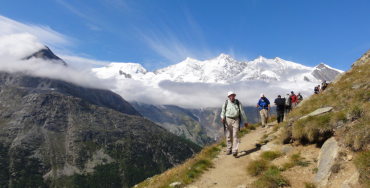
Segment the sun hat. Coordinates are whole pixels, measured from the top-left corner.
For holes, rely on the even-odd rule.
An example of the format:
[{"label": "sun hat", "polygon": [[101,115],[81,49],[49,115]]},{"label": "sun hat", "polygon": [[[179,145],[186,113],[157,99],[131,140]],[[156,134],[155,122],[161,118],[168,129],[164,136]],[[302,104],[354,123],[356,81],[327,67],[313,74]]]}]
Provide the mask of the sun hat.
[{"label": "sun hat", "polygon": [[262,93],[261,92],[260,97],[264,97],[264,94]]},{"label": "sun hat", "polygon": [[229,96],[233,94],[236,95],[234,91],[229,91],[228,93],[228,97]]}]

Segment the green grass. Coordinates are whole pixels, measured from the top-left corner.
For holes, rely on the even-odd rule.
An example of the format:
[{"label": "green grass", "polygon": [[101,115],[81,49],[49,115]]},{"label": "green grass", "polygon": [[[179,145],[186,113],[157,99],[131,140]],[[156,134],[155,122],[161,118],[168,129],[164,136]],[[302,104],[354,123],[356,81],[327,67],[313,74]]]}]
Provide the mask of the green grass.
[{"label": "green grass", "polygon": [[318,168],[316,168],[312,169],[313,172],[316,173],[318,172]]},{"label": "green grass", "polygon": [[270,166],[253,184],[254,187],[259,188],[275,188],[279,187],[290,186],[290,185],[289,181],[285,177],[281,175],[281,171],[275,166]]},{"label": "green grass", "polygon": [[294,154],[291,155],[290,158],[289,162],[284,163],[282,166],[282,170],[284,171],[295,166],[300,166],[305,167],[310,166],[308,165],[312,162],[308,161],[303,161],[303,158],[301,156],[301,152],[299,151],[298,153]]},{"label": "green grass", "polygon": [[305,182],[305,188],[316,188],[316,185],[314,183],[310,182]]},{"label": "green grass", "polygon": [[267,160],[261,159],[259,160],[252,161],[248,164],[247,169],[247,173],[252,176],[256,176],[260,175],[265,171],[268,169],[269,162]]},{"label": "green grass", "polygon": [[266,151],[261,154],[261,158],[267,160],[271,161],[275,159],[276,158],[280,157],[281,155],[282,154],[278,151]]}]

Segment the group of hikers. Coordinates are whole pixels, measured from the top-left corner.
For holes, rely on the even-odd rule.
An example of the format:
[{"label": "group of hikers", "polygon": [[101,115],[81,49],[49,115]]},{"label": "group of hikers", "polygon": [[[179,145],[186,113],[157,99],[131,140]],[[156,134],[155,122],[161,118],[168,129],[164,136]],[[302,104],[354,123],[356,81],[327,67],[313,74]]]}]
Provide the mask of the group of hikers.
[{"label": "group of hikers", "polygon": [[[228,99],[224,104],[222,108],[221,117],[221,121],[224,126],[224,131],[226,139],[227,145],[227,155],[233,154],[234,157],[236,157],[238,153],[239,141],[238,136],[238,132],[240,129],[240,125],[241,119],[243,119],[245,127],[248,127],[247,118],[243,109],[241,102],[235,98],[236,94],[232,91],[228,91]],[[295,108],[299,102],[303,100],[303,96],[299,93],[296,96],[292,90],[290,95],[288,93],[286,98],[281,98],[281,95],[278,95],[274,102],[274,106],[276,104],[277,118],[278,123],[283,122],[284,114],[288,114],[291,110]],[[262,127],[266,126],[269,117],[270,107],[270,102],[262,92],[256,106],[258,111],[261,117]]]},{"label": "group of hikers", "polygon": [[[241,102],[235,98],[236,94],[232,91],[228,91],[228,99],[224,104],[222,108],[221,117],[221,121],[224,126],[224,131],[226,139],[227,145],[227,155],[234,154],[232,155],[236,157],[238,153],[239,141],[238,136],[238,132],[240,128],[241,119],[243,119],[245,127],[248,127],[247,118],[243,109]],[[276,105],[277,119],[277,123],[283,122],[284,118],[284,115],[286,115],[298,105],[303,99],[302,94],[295,95],[292,90],[290,94],[286,94],[286,98],[282,98],[279,94],[274,101],[274,105]],[[269,117],[270,109],[270,102],[262,92],[256,106],[257,108],[257,115],[259,119],[258,112],[261,117],[262,127],[263,129],[266,125]],[[314,92],[315,94],[319,94],[327,88],[328,84],[325,79],[321,86],[319,85],[315,87]]]},{"label": "group of hikers", "polygon": [[315,86],[314,90],[314,94],[318,94],[325,90],[327,88],[328,84],[326,81],[327,80],[324,80],[320,88],[320,86],[321,85]]}]

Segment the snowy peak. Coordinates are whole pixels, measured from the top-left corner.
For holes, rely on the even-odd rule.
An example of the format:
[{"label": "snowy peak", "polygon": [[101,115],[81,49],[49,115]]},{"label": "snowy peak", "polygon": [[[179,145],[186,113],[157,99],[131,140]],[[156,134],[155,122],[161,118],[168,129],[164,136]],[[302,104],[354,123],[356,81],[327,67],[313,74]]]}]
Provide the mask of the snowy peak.
[{"label": "snowy peak", "polygon": [[289,61],[284,60],[278,57],[270,59],[260,56],[252,61],[246,62],[238,62],[226,54],[221,54],[215,58],[204,61],[200,61],[189,57],[180,63],[150,72],[149,72],[139,64],[135,63],[112,63],[105,67],[92,70],[101,78],[109,78],[114,77],[119,80],[132,79],[142,81],[144,84],[158,87],[158,83],[164,80],[168,80],[176,82],[191,82],[214,83],[233,83],[241,81],[260,80],[270,82],[282,80],[297,82],[318,82],[322,80],[330,81],[338,74],[343,71],[332,68],[322,63],[321,63],[315,67],[309,67]]}]

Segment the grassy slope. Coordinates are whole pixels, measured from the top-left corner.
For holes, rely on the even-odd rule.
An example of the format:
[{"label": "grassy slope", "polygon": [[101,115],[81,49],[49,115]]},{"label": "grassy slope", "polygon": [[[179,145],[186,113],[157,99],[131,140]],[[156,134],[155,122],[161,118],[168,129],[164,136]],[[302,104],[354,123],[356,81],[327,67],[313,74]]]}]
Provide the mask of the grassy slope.
[{"label": "grassy slope", "polygon": [[[303,142],[321,143],[333,135],[338,139],[340,143],[358,152],[363,152],[358,157],[367,158],[362,156],[369,155],[370,137],[370,78],[370,57],[369,52],[359,60],[365,64],[351,68],[339,81],[334,84],[330,84],[328,88],[323,93],[312,96],[303,103],[302,106],[291,112],[288,118],[292,120],[285,124],[282,136],[282,141],[286,143],[296,140]],[[360,181],[369,186],[370,172],[370,162],[356,160],[356,164],[361,176]],[[301,120],[299,118],[312,112],[319,108],[333,107],[332,111],[326,114]]]}]

